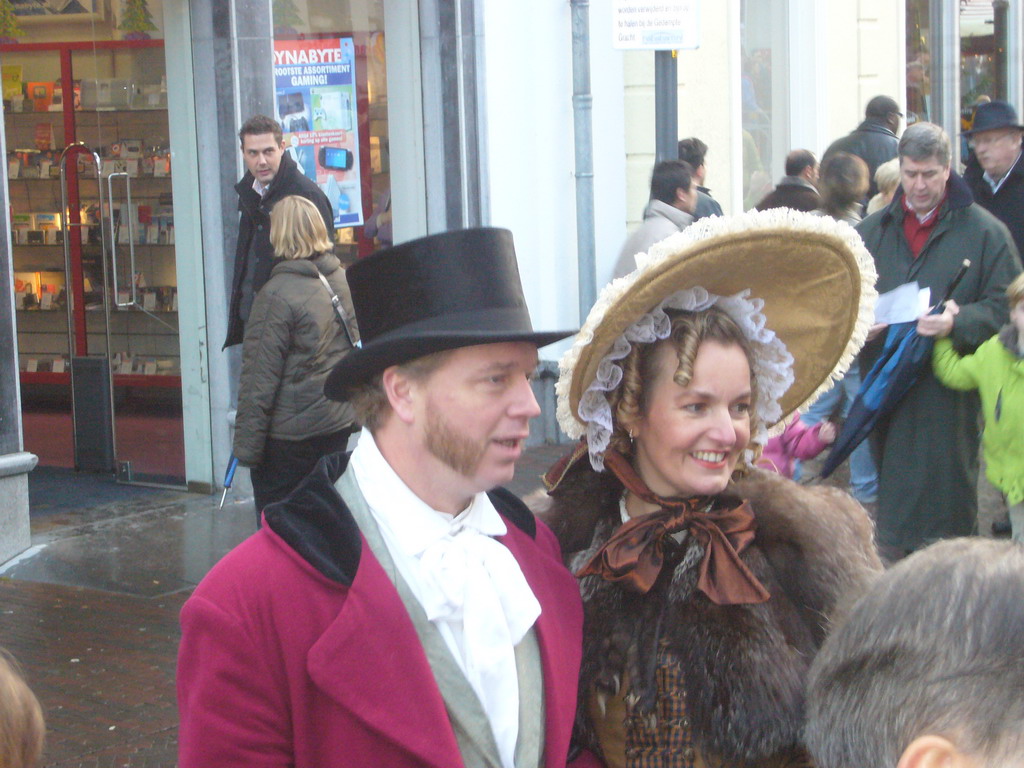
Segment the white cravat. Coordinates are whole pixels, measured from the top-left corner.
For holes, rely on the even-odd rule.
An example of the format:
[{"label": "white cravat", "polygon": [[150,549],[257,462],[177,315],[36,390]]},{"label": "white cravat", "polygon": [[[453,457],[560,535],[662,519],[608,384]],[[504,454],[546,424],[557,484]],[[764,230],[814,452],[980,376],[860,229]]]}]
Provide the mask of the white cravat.
[{"label": "white cravat", "polygon": [[512,768],[518,732],[519,692],[514,649],[540,615],[540,606],[513,555],[493,537],[507,534],[506,526],[485,493],[477,494],[466,509],[454,517],[431,508],[411,491],[384,458],[368,430],[363,429],[349,465],[396,566],[432,623],[437,627],[488,715],[503,765]]}]

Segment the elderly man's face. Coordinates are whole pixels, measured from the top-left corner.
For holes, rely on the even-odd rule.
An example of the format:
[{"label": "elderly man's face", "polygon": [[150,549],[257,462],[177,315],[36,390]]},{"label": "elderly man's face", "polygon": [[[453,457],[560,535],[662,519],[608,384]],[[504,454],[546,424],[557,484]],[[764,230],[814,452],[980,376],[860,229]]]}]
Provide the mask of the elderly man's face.
[{"label": "elderly man's face", "polygon": [[993,178],[998,179],[1005,175],[1013,165],[1021,150],[1021,140],[1022,134],[1020,130],[1011,127],[982,131],[974,134],[972,141],[976,156],[982,168]]},{"label": "elderly man's face", "polygon": [[919,215],[924,215],[938,206],[943,197],[950,172],[949,166],[942,164],[934,157],[918,160],[908,157],[900,157],[901,183],[906,197],[912,209]]}]

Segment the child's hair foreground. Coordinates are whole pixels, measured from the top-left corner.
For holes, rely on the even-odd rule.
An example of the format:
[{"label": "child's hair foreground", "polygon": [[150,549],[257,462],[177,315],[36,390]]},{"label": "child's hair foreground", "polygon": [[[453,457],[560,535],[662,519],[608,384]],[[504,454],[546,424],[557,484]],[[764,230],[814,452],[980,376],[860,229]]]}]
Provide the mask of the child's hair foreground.
[{"label": "child's hair foreground", "polygon": [[0,648],[0,767],[5,768],[34,768],[38,766],[42,754],[45,731],[44,719],[39,702],[24,680],[14,659],[4,650]]},{"label": "child's hair foreground", "polygon": [[1006,291],[1006,295],[1011,309],[1015,307],[1019,302],[1024,301],[1024,273],[1020,273],[1009,285]]}]

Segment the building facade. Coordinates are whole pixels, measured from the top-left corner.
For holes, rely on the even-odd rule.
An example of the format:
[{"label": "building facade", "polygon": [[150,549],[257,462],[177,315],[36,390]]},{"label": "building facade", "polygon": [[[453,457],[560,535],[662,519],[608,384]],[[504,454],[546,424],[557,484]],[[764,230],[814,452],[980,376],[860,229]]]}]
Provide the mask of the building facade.
[{"label": "building facade", "polygon": [[[334,203],[341,255],[354,260],[385,243],[458,227],[493,224],[513,230],[527,300],[537,328],[575,327],[609,274],[629,228],[641,218],[654,156],[654,53],[613,48],[613,0],[507,3],[490,0],[31,0],[0,2],[0,56],[4,87],[3,145],[9,166],[0,193],[11,214],[0,235],[0,563],[29,545],[27,474],[36,463],[110,474],[125,482],[156,483],[210,493],[219,486],[230,457],[230,423],[239,372],[239,348],[222,349],[237,230],[237,182],[243,173],[236,130],[249,115],[262,112],[281,119],[289,152]],[[960,62],[960,19],[937,0],[726,0],[699,4],[699,48],[678,52],[678,132],[709,144],[707,183],[728,214],[747,209],[760,189],[778,180],[786,151],[801,146],[821,153],[831,140],[855,127],[870,96],[908,94],[908,63],[925,55],[933,111],[959,101],[960,81],[946,87],[952,61]],[[1020,10],[1015,0],[999,11],[1009,31],[1003,68],[1020,73]],[[1020,78],[1010,73],[1002,86],[1019,105]],[[555,436],[548,392],[541,437]],[[541,351],[549,373],[565,344]]]}]

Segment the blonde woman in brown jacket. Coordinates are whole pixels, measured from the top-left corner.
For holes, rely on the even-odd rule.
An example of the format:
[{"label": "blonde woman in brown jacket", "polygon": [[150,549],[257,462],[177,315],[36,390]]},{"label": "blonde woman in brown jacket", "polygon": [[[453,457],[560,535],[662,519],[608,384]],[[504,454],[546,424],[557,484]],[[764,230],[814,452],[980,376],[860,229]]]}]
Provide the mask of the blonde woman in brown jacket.
[{"label": "blonde woman in brown jacket", "polygon": [[344,270],[334,253],[318,209],[304,197],[288,196],[275,205],[270,218],[270,239],[277,259],[269,279],[254,300],[243,343],[243,360],[233,449],[240,463],[250,468],[258,516],[267,505],[285,498],[325,455],[343,450],[353,429],[353,411],[348,403],[329,400],[323,394],[324,380],[335,365],[352,347],[333,305],[332,296],[338,296],[345,317],[354,317]]}]

